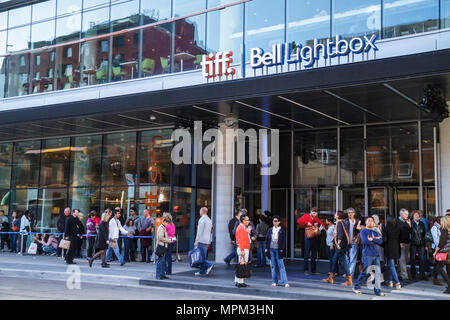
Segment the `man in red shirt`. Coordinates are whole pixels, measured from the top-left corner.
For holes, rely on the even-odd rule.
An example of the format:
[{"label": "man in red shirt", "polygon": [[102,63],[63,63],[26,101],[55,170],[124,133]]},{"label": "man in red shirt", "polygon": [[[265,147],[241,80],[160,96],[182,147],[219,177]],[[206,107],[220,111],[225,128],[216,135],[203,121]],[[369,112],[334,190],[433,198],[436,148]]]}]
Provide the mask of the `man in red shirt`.
[{"label": "man in red shirt", "polygon": [[[316,261],[318,249],[319,241],[319,236],[309,239],[306,235],[306,231],[305,233],[304,270],[305,276],[310,274],[309,269],[312,274],[316,274]],[[305,214],[300,218],[299,218],[297,222],[300,227],[304,228],[317,227],[321,230],[323,229],[323,224],[317,217],[319,212],[317,207],[312,207],[309,214]],[[311,267],[310,269],[309,264],[310,254],[311,256]]]}]

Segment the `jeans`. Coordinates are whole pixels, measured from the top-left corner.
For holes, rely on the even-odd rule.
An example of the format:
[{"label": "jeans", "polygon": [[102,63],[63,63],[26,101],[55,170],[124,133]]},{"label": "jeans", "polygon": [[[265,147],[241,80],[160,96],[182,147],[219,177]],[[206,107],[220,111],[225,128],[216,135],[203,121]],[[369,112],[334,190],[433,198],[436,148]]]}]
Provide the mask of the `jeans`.
[{"label": "jeans", "polygon": [[257,261],[256,265],[259,266],[265,266],[266,264],[266,252],[265,254],[266,245],[265,241],[258,241],[257,256]]},{"label": "jeans", "polygon": [[43,246],[42,248],[43,252],[48,253],[56,253],[56,249],[52,246]]},{"label": "jeans", "polygon": [[128,238],[124,238],[124,257],[124,261],[126,262],[130,262],[130,247],[132,244],[133,239],[126,237]]},{"label": "jeans", "polygon": [[358,245],[356,244],[352,244],[348,252],[347,261],[350,274],[351,275],[353,276],[355,271],[357,260],[358,249]]},{"label": "jeans", "polygon": [[172,253],[175,246],[175,242],[173,242],[168,244],[168,249],[165,255],[165,273],[168,274],[172,274]]},{"label": "jeans", "polygon": [[410,245],[411,244],[402,243],[401,246],[403,245],[403,247],[401,249],[401,255],[399,260],[400,272],[400,276],[405,280],[409,279],[408,278],[407,267],[407,261],[409,253]]},{"label": "jeans", "polygon": [[399,283],[401,281],[399,281],[395,266],[395,260],[393,259],[388,259],[387,262],[388,267],[389,271],[387,278],[388,281],[394,281],[395,284]]},{"label": "jeans", "polygon": [[23,235],[23,237],[21,237],[19,241],[20,241],[20,251],[23,255],[25,253],[27,244],[27,239],[28,235]]},{"label": "jeans", "polygon": [[236,241],[233,245],[233,249],[231,253],[223,260],[230,263],[233,258],[236,258],[236,262],[238,261],[238,257],[236,252],[237,248]]},{"label": "jeans", "polygon": [[423,245],[419,246],[418,246],[411,244],[410,247],[410,260],[411,272],[411,276],[414,277],[416,276],[416,253],[418,250],[419,254],[419,264],[420,276],[423,276],[425,273],[425,250]]},{"label": "jeans", "polygon": [[16,234],[12,234],[11,237],[11,250],[12,252],[16,252],[17,250],[17,241],[18,235]]},{"label": "jeans", "polygon": [[152,252],[152,245],[148,246],[145,246],[145,247],[141,245],[141,250],[142,262],[151,262]]},{"label": "jeans", "polygon": [[118,243],[117,239],[115,239],[116,243],[116,247],[114,248],[111,247],[112,239],[109,239],[109,245],[106,254],[106,262],[108,262],[111,257],[112,253],[113,250],[116,256],[119,260],[120,264],[123,264],[124,262],[124,260],[122,256],[119,251],[118,247]]},{"label": "jeans", "polygon": [[209,244],[198,243],[198,247],[203,257],[205,262],[200,266],[200,274],[202,275],[206,274],[207,269],[211,267],[212,265],[211,263],[207,261],[207,250],[209,246]]},{"label": "jeans", "polygon": [[278,267],[280,275],[281,281],[281,285],[285,285],[289,283],[288,282],[285,268],[283,259],[279,257],[279,250],[270,248],[269,250],[270,252],[270,258],[271,264],[270,262],[272,278],[272,283],[278,284],[278,281],[276,267],[276,262],[278,265]]},{"label": "jeans", "polygon": [[[316,260],[318,248],[318,238],[316,238],[308,239],[305,235],[305,242],[304,263],[304,271],[308,271],[309,270],[313,273],[317,272],[316,271]],[[309,261],[311,255],[311,268],[309,268]]]},{"label": "jeans", "polygon": [[90,258],[92,257],[94,253],[94,249],[95,239],[96,239],[95,234],[91,234],[89,235],[91,236],[87,237],[88,243],[87,253],[87,257]]},{"label": "jeans", "polygon": [[333,258],[332,263],[334,270],[331,272],[335,273],[339,273],[337,272],[339,271],[337,265],[338,261],[339,261],[344,269],[346,276],[351,275],[347,262],[347,260],[346,251],[340,250],[335,250]]},{"label": "jeans", "polygon": [[164,276],[165,272],[165,264],[166,254],[162,255],[164,256],[159,257],[155,255],[156,259],[157,257],[156,264],[156,279],[160,279]]},{"label": "jeans", "polygon": [[360,285],[362,281],[366,281],[365,280],[368,275],[368,270],[370,266],[375,266],[375,282],[374,291],[377,296],[381,293],[381,274],[380,257],[364,256],[362,258],[363,269],[362,273],[360,273],[357,279],[354,284],[354,288],[356,289],[360,289]]}]

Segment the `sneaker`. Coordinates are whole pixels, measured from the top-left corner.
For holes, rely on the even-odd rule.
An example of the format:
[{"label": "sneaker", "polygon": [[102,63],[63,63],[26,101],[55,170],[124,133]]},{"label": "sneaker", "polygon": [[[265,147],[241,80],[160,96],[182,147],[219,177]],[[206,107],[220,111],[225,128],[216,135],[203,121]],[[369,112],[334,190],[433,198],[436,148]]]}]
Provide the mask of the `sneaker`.
[{"label": "sneaker", "polygon": [[393,281],[390,281],[388,286],[391,288],[395,287],[394,286]]},{"label": "sneaker", "polygon": [[226,266],[230,266],[230,261],[224,260],[224,262],[228,265]]},{"label": "sneaker", "polygon": [[291,286],[289,284],[284,284],[286,285],[283,287],[288,288]]},{"label": "sneaker", "polygon": [[239,285],[241,286],[239,287],[250,287],[250,285],[243,283]]},{"label": "sneaker", "polygon": [[359,294],[363,293],[361,291],[360,289],[359,291],[359,289],[355,287],[352,289],[354,293]]},{"label": "sneaker", "polygon": [[375,293],[376,297],[377,296],[385,297],[386,295],[386,294],[382,292]]},{"label": "sneaker", "polygon": [[395,286],[396,289],[399,290],[400,290],[402,286],[401,285],[400,283],[396,283]]},{"label": "sneaker", "polygon": [[272,283],[272,286],[275,287],[278,285],[276,283]]},{"label": "sneaker", "polygon": [[304,273],[304,275],[310,275],[310,272],[307,270],[305,270]]},{"label": "sneaker", "polygon": [[214,265],[215,264],[211,265],[208,269],[207,268],[206,275],[209,275]]},{"label": "sneaker", "polygon": [[165,276],[160,277],[163,279],[169,279],[169,277]]},{"label": "sneaker", "polygon": [[194,275],[197,276],[202,276],[202,273],[201,275],[200,271],[197,272],[196,271]]}]

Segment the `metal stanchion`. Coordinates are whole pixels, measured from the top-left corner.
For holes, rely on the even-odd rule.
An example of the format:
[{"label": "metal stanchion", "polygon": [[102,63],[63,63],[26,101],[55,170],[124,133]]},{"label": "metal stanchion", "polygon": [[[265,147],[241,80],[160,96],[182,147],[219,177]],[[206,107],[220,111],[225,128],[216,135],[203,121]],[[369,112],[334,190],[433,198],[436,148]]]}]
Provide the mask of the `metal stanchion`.
[{"label": "metal stanchion", "polygon": [[21,233],[21,239],[19,253],[20,256],[23,256],[22,252],[23,250],[23,244],[24,246],[23,242],[23,238],[24,234],[22,230]]},{"label": "metal stanchion", "polygon": [[176,249],[177,261],[180,262],[182,261],[181,257],[179,253],[178,244],[178,237],[176,234]]}]

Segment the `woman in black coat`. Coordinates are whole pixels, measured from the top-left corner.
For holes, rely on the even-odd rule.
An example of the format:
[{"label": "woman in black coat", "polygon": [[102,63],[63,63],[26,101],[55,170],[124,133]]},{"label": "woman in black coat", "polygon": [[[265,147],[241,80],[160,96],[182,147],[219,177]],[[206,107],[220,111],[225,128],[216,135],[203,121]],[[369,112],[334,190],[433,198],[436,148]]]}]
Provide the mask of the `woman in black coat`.
[{"label": "woman in black coat", "polygon": [[401,286],[399,281],[395,266],[395,260],[399,259],[401,254],[400,243],[400,226],[397,219],[391,216],[388,216],[386,226],[383,230],[383,237],[385,258],[388,266],[389,271],[390,271],[386,279],[389,281],[389,286],[393,287],[395,281],[395,287],[400,290]]},{"label": "woman in black coat", "polygon": [[109,242],[108,238],[109,234],[109,215],[105,212],[102,216],[101,222],[98,233],[96,237],[95,243],[95,247],[98,251],[93,257],[89,259],[89,266],[92,267],[93,261],[100,256],[102,257],[102,267],[105,268],[109,268],[109,264],[105,263],[106,253],[107,248],[108,250]]}]

